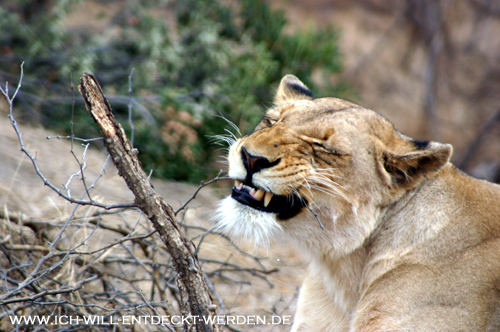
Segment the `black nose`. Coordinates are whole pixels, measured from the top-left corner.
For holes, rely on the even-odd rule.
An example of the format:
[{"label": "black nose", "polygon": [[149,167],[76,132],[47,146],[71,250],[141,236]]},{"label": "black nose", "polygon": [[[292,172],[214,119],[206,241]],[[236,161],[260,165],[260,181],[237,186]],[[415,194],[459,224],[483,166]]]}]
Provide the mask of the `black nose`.
[{"label": "black nose", "polygon": [[272,162],[271,162],[265,157],[254,156],[249,153],[245,147],[242,147],[241,151],[241,155],[243,162],[245,169],[246,167],[247,173],[246,182],[251,184],[253,174],[258,172],[263,169],[272,167],[278,164],[281,159],[279,158]]}]

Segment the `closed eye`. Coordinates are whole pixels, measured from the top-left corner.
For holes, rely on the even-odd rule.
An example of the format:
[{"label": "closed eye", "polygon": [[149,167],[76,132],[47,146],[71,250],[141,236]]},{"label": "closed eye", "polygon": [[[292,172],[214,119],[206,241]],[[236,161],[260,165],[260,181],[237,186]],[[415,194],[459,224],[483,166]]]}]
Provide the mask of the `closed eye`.
[{"label": "closed eye", "polygon": [[265,116],[262,120],[261,123],[266,127],[270,127],[274,125],[274,124],[278,121],[269,117]]},{"label": "closed eye", "polygon": [[323,144],[320,143],[315,141],[314,143],[313,141],[313,145],[323,148],[325,148]]},{"label": "closed eye", "polygon": [[313,145],[318,147],[325,152],[333,155],[340,156],[344,156],[348,155],[348,154],[333,148],[328,147],[321,143],[314,140]]},{"label": "closed eye", "polygon": [[265,117],[263,120],[264,124],[269,127],[273,125],[274,122],[269,118]]}]

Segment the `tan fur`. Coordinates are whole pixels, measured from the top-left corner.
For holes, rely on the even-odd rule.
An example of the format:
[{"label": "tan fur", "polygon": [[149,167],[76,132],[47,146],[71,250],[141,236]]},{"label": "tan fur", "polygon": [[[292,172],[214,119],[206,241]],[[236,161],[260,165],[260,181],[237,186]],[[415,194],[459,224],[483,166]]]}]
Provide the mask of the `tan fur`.
[{"label": "tan fur", "polygon": [[[283,79],[275,99],[276,103],[253,133],[240,139],[231,146],[229,157],[229,174],[236,179],[243,179],[246,175],[240,156],[243,146],[253,155],[281,161],[275,166],[261,170],[253,175],[253,184],[276,194],[291,195],[295,191],[308,201],[309,210],[304,208],[297,216],[287,220],[276,219],[277,227],[301,248],[310,263],[300,294],[292,331],[500,331],[500,186],[472,178],[457,170],[449,161],[452,151],[451,145],[434,142],[419,145],[394,129],[393,125],[377,113],[336,98],[314,99],[287,85],[301,81],[289,75]],[[229,215],[242,216],[235,211],[221,211]],[[234,220],[240,228],[246,220]],[[321,228],[313,211],[325,228]],[[273,219],[262,219],[271,224]],[[261,213],[268,218],[270,213]]]}]

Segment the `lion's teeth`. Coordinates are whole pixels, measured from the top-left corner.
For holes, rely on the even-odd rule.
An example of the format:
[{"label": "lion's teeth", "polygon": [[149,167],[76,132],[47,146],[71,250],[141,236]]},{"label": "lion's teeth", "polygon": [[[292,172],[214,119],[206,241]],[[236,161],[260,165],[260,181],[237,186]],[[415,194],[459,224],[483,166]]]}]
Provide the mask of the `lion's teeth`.
[{"label": "lion's teeth", "polygon": [[269,204],[273,196],[273,193],[269,192],[265,192],[264,202],[264,206],[267,207]]},{"label": "lion's teeth", "polygon": [[261,189],[258,189],[254,194],[253,192],[253,196],[255,199],[260,201],[264,197],[265,191]]},{"label": "lion's teeth", "polygon": [[242,185],[242,181],[236,180],[235,181],[235,187],[240,190],[241,189],[243,184]]}]

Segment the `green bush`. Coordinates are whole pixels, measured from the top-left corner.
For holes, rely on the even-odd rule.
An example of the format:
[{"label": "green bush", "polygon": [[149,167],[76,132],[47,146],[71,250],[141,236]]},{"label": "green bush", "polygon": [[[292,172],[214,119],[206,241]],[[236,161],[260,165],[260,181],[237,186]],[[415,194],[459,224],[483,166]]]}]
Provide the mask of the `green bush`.
[{"label": "green bush", "polygon": [[[25,61],[25,84],[18,102],[25,119],[40,121],[48,127],[69,131],[69,119],[74,112],[75,134],[84,137],[97,135],[95,127],[80,105],[72,112],[72,97],[78,93],[67,88],[77,84],[83,70],[95,73],[109,96],[119,96],[110,102],[127,130],[128,78],[133,67],[133,98],[146,108],[134,107],[135,143],[140,152],[141,161],[146,169],[154,169],[154,175],[179,180],[198,181],[211,175],[216,167],[215,158],[219,153],[211,137],[225,133],[229,121],[235,123],[244,134],[250,131],[262,116],[263,109],[271,103],[274,89],[282,76],[287,73],[295,73],[316,92],[342,93],[342,86],[332,86],[328,79],[332,74],[341,70],[340,58],[337,46],[337,33],[331,27],[324,29],[296,26],[294,33],[284,33],[286,23],[284,12],[271,9],[263,0],[240,0],[230,6],[224,1],[182,0],[167,2],[158,0],[143,2],[124,1],[122,10],[109,20],[108,26],[101,34],[67,29],[63,23],[65,16],[85,1],[67,1],[45,2],[47,7],[33,8],[28,1],[13,2],[8,8],[0,8],[0,45],[8,45],[0,49],[0,77],[8,79],[14,76],[21,61]],[[162,12],[173,12],[174,22],[168,22]],[[312,82],[312,73],[321,81]]]}]

